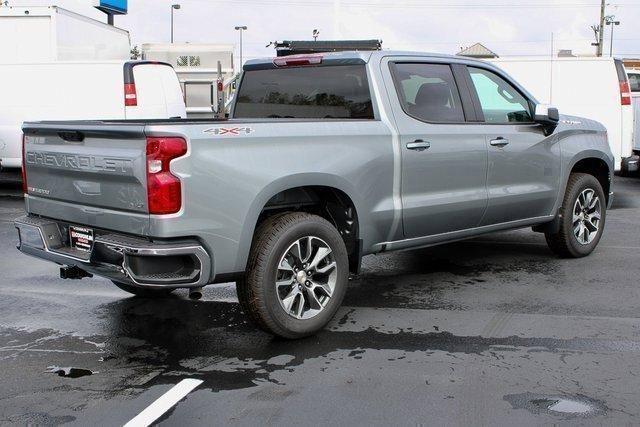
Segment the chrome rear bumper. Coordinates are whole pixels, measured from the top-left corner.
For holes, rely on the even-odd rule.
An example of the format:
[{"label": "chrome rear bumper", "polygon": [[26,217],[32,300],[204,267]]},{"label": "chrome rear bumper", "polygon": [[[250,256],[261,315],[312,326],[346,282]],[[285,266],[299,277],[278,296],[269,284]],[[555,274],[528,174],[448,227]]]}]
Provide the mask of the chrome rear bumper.
[{"label": "chrome rear bumper", "polygon": [[183,288],[200,287],[209,283],[212,267],[211,258],[203,246],[194,240],[164,241],[142,239],[96,229],[92,248],[90,252],[70,247],[68,235],[69,224],[32,215],[28,215],[15,220],[15,225],[18,230],[20,241],[17,249],[26,254],[67,266],[75,266],[87,272],[113,280],[135,286],[151,288]]}]

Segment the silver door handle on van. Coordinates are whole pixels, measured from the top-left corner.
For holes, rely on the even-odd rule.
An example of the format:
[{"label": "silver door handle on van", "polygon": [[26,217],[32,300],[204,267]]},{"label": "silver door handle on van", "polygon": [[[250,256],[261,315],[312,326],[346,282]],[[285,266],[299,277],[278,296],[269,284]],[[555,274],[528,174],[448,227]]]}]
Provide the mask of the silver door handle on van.
[{"label": "silver door handle on van", "polygon": [[490,145],[498,147],[503,147],[509,144],[509,140],[502,137],[500,137],[490,140]]},{"label": "silver door handle on van", "polygon": [[427,142],[419,139],[412,142],[406,144],[407,149],[419,151],[422,151],[431,147],[430,142]]}]

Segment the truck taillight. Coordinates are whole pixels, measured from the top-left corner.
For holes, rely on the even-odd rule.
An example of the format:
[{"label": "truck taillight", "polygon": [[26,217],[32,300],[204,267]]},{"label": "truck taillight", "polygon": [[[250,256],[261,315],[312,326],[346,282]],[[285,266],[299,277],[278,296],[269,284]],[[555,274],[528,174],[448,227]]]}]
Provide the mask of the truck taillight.
[{"label": "truck taillight", "polygon": [[125,106],[137,106],[137,96],[136,87],[134,83],[125,83],[124,86],[124,98]]},{"label": "truck taillight", "polygon": [[622,81],[620,82],[621,104],[623,106],[632,104],[631,95],[630,85],[628,81]]},{"label": "truck taillight", "polygon": [[22,186],[23,194],[27,194],[28,192],[27,178],[26,171],[26,137],[23,133],[22,138],[22,165],[21,169],[22,179]]},{"label": "truck taillight", "polygon": [[187,154],[187,143],[183,138],[175,137],[148,137],[146,147],[146,161],[148,204],[149,214],[170,214],[178,212],[181,208],[182,203],[181,190],[181,180],[170,172],[170,161]]}]

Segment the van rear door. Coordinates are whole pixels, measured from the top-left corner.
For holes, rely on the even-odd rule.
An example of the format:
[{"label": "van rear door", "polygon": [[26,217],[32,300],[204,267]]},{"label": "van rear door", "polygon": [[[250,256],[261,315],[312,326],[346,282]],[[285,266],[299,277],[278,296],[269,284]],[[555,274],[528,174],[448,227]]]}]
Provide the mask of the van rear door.
[{"label": "van rear door", "polygon": [[126,109],[125,113],[127,119],[156,119],[186,117],[186,109],[179,81],[173,68],[167,63],[138,61],[126,63],[124,67],[125,83],[125,95],[129,98],[125,100]]},{"label": "van rear door", "polygon": [[139,124],[96,122],[42,122],[25,124],[24,161],[26,174],[27,198],[27,210],[31,213],[54,219],[62,219],[73,224],[89,226],[95,225],[112,230],[143,235],[148,233],[149,221],[146,176],[146,139],[143,125]]},{"label": "van rear door", "polygon": [[632,155],[633,141],[633,131],[634,123],[632,98],[629,80],[622,60],[616,59],[614,60],[620,89],[621,119],[621,127],[622,131],[621,144],[621,158],[623,159]]}]

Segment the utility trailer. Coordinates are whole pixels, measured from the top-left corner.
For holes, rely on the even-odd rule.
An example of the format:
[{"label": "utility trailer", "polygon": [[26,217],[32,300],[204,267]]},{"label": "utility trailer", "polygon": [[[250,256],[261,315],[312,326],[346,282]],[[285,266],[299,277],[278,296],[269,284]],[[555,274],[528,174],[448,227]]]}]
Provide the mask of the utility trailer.
[{"label": "utility trailer", "polygon": [[142,58],[147,60],[167,62],[173,66],[180,81],[189,118],[211,118],[225,114],[227,105],[226,106],[223,99],[230,99],[235,86],[237,76],[233,59],[234,45],[228,44],[168,43],[144,43],[141,47]]}]

